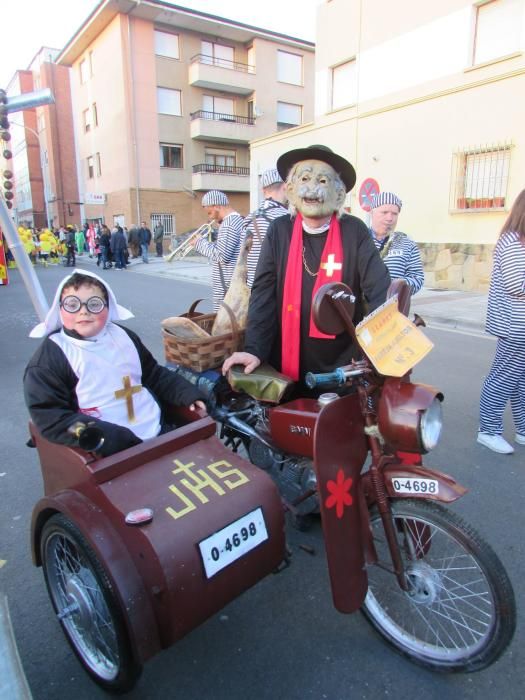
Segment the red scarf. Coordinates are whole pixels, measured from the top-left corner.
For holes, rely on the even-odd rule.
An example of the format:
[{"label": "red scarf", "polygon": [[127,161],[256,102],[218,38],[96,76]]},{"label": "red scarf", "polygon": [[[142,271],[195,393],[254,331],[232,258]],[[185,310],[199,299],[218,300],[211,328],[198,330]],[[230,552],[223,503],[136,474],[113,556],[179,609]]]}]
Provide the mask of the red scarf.
[{"label": "red scarf", "polygon": [[[303,276],[303,218],[299,212],[295,219],[289,251],[285,276],[282,311],[282,372],[296,381],[299,377],[300,333],[302,278]],[[316,281],[313,292],[313,296],[322,285],[328,282],[342,282],[343,251],[340,227],[337,217],[333,214],[331,219],[327,238],[322,254]],[[311,318],[309,337],[331,339],[336,336],[321,333]]]}]

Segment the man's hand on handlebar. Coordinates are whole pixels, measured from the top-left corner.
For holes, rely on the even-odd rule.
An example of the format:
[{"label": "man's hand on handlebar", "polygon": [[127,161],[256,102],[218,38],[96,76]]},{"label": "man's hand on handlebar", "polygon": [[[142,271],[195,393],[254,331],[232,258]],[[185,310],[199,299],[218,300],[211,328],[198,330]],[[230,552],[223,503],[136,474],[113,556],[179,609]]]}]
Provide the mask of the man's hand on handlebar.
[{"label": "man's hand on handlebar", "polygon": [[222,374],[226,375],[227,371],[234,365],[243,365],[245,368],[244,372],[248,374],[252,372],[261,364],[261,360],[256,356],[246,352],[235,352],[224,361],[222,368]]}]

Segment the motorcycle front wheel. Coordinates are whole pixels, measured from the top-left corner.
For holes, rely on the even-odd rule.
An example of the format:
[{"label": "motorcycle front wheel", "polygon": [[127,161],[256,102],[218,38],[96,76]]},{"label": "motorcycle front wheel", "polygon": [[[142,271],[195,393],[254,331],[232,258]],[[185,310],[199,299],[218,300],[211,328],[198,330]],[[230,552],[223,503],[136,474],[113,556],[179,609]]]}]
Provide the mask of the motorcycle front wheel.
[{"label": "motorcycle front wheel", "polygon": [[82,665],[95,682],[106,690],[116,693],[126,692],[134,686],[141,672],[141,666],[134,661],[120,605],[107,575],[96,555],[77,527],[63,515],[57,514],[49,519],[44,526],[40,543],[42,563],[48,592],[67,639]]},{"label": "motorcycle front wheel", "polygon": [[478,533],[454,513],[435,503],[412,499],[400,499],[391,503],[393,518],[409,587],[406,592],[400,588],[393,573],[388,546],[379,512],[374,508],[369,515],[379,563],[368,568],[369,589],[361,610],[374,628],[398,651],[420,665],[439,671],[460,672],[479,671],[497,660],[509,644],[515,631],[516,617],[515,599],[511,584],[500,560]]}]

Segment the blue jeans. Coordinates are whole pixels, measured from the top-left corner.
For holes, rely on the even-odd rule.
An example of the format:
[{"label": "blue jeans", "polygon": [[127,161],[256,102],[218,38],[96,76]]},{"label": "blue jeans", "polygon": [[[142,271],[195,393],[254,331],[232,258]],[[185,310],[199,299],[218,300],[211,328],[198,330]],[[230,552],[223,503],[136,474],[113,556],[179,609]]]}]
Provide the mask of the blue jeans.
[{"label": "blue jeans", "polygon": [[147,263],[149,262],[148,257],[148,244],[144,243],[140,243],[141,248],[142,258],[143,263]]}]

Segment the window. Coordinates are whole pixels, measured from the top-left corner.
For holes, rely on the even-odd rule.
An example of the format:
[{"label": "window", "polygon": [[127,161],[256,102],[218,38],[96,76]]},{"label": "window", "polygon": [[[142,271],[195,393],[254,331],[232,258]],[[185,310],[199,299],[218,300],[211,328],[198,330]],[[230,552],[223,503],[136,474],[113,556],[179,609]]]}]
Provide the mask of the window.
[{"label": "window", "polygon": [[256,56],[255,55],[255,50],[253,46],[252,46],[248,48],[247,55],[247,61],[249,68],[249,72],[255,72],[255,64],[256,66],[255,60]]},{"label": "window", "polygon": [[302,56],[279,50],[277,52],[277,81],[298,85],[302,85]]},{"label": "window", "polygon": [[87,109],[83,111],[83,119],[84,131],[88,133],[91,129],[91,109]]},{"label": "window", "polygon": [[253,100],[249,100],[247,103],[248,118],[250,123],[253,123],[255,119],[255,105]]},{"label": "window", "polygon": [[202,41],[201,46],[202,62],[210,65],[214,65],[230,69],[234,69],[234,51],[233,47],[226,46],[206,41]]},{"label": "window", "polygon": [[98,126],[98,113],[96,103],[92,103],[92,123],[94,127]]},{"label": "window", "polygon": [[87,159],[87,169],[88,179],[93,179],[94,175],[94,160],[93,156],[89,156]]},{"label": "window", "polygon": [[334,110],[345,106],[354,105],[357,101],[357,84],[356,61],[353,60],[332,68],[332,90],[331,109]]},{"label": "window", "polygon": [[277,102],[277,130],[281,131],[301,124],[302,120],[302,106],[283,102]]},{"label": "window", "polygon": [[157,87],[157,107],[159,113],[177,116],[182,116],[181,103],[181,91],[179,90]]},{"label": "window", "polygon": [[454,154],[454,168],[455,176],[451,207],[456,210],[473,209],[501,208],[505,206],[510,163],[511,143],[505,143],[471,149]]},{"label": "window", "polygon": [[182,145],[161,143],[160,146],[160,167],[167,168],[183,168],[183,162],[182,155],[183,149]]},{"label": "window", "polygon": [[101,162],[100,153],[97,152],[95,157],[96,159],[96,169],[97,175],[99,178],[102,174],[101,167]]},{"label": "window", "polygon": [[155,49],[155,54],[161,56],[177,59],[180,59],[179,50],[179,37],[178,35],[156,30],[154,31]]},{"label": "window", "polygon": [[229,121],[234,120],[234,100],[232,99],[212,96],[207,95],[203,95],[203,101],[202,103],[204,111],[211,113],[213,119],[214,118],[223,119]]},{"label": "window", "polygon": [[153,230],[159,223],[163,225],[164,229],[164,237],[173,236],[176,232],[174,222],[174,216],[171,214],[167,214],[160,213],[156,214],[151,214],[151,229]]},{"label": "window", "polygon": [[82,59],[79,65],[80,77],[80,82],[83,84],[87,82],[92,75],[92,53],[90,52],[86,58]]},{"label": "window", "polygon": [[205,153],[205,164],[211,166],[211,172],[222,172],[227,171],[228,168],[234,168],[236,165],[236,152],[233,150],[226,150],[222,149],[206,148]]},{"label": "window", "polygon": [[473,64],[477,64],[510,54],[520,49],[520,42],[523,23],[523,0],[494,0],[479,5],[476,9],[476,15]]}]

